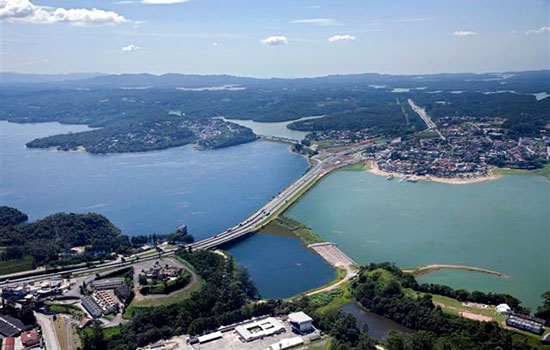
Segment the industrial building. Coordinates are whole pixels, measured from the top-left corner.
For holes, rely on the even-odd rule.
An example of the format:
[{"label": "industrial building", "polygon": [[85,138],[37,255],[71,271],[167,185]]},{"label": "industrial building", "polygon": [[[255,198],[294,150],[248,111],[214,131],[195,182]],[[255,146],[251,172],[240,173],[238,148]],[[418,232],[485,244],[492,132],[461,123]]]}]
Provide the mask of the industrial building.
[{"label": "industrial building", "polygon": [[288,320],[289,322],[295,330],[302,334],[306,334],[315,330],[312,324],[313,319],[303,312],[301,310],[300,312],[292,313],[288,315]]},{"label": "industrial building", "polygon": [[18,336],[25,328],[24,324],[19,320],[10,316],[4,315],[0,315],[0,337],[11,337]]},{"label": "industrial building", "polygon": [[527,315],[512,314],[508,317],[506,321],[506,325],[512,327],[530,332],[535,334],[540,335],[544,332],[544,321]]},{"label": "industrial building", "polygon": [[235,327],[235,330],[243,342],[247,342],[273,335],[279,334],[286,331],[284,325],[278,320],[272,317],[268,317],[268,318],[260,320],[245,324]]},{"label": "industrial building", "polygon": [[124,279],[122,278],[111,278],[109,279],[105,279],[93,281],[91,285],[95,290],[104,290],[115,289],[121,287],[124,283]]}]

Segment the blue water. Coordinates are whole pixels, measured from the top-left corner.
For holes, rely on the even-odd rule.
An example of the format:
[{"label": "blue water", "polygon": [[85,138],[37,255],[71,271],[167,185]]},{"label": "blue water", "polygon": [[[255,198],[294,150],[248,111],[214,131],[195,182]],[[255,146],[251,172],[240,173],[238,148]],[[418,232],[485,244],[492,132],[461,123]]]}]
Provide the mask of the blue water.
[{"label": "blue water", "polygon": [[154,152],[127,154],[95,155],[79,152],[62,152],[25,148],[23,144],[37,137],[87,129],[83,126],[62,125],[55,123],[33,124],[16,124],[0,121],[1,145],[1,204],[18,208],[28,214],[32,220],[57,212],[97,212],[105,215],[129,235],[172,232],[177,225],[184,223],[188,225],[191,233],[198,239],[220,232],[244,219],[302,174],[309,167],[306,159],[290,152],[287,145],[265,142],[257,142],[211,151],[198,151],[189,146]]},{"label": "blue water", "polygon": [[293,296],[318,287],[333,280],[335,276],[333,268],[318,255],[302,246],[301,240],[291,237],[266,234],[257,234],[231,247],[229,251],[249,272],[251,277],[263,298],[284,298]]},{"label": "blue water", "polygon": [[[25,143],[35,138],[55,134],[88,130],[86,126],[64,125],[54,123],[32,124],[15,124],[2,121],[0,127],[0,204],[16,207],[28,214],[32,221],[56,212],[96,212],[105,215],[125,233],[130,235],[172,232],[178,224],[188,224],[190,233],[199,239],[218,233],[243,220],[301,175],[309,167],[306,159],[290,152],[288,146],[278,143],[258,142],[212,151],[198,151],[189,146],[160,151],[134,154],[94,155],[78,152],[62,152],[25,148]],[[297,239],[272,235],[258,235],[241,242],[229,250],[241,264],[247,267],[261,294],[267,297],[287,297],[319,286],[334,278],[334,271],[316,254],[303,248]]]}]

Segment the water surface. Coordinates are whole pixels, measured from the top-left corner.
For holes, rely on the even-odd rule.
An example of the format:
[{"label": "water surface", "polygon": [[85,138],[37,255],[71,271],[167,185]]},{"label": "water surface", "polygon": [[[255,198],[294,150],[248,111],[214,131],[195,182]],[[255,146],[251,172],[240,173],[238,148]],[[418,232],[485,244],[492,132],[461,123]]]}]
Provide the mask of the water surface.
[{"label": "water surface", "polygon": [[263,298],[284,298],[293,296],[331,282],[335,277],[333,268],[314,252],[303,247],[302,241],[296,238],[263,233],[255,235],[240,242],[228,249],[229,253],[233,255],[249,272],[251,277]]},{"label": "water surface", "polygon": [[373,313],[362,308],[355,303],[351,303],[345,305],[340,308],[341,311],[353,315],[356,319],[357,326],[361,331],[365,331],[365,324],[368,328],[367,334],[374,339],[385,342],[392,331],[395,331],[403,333],[410,333],[411,330],[394,321]]},{"label": "water surface", "polygon": [[26,149],[25,143],[37,137],[54,134],[85,130],[84,126],[61,125],[56,123],[34,124],[15,124],[2,121],[0,125],[1,139],[1,204],[20,208],[33,220],[55,212],[97,212],[105,215],[127,234],[171,233],[177,225],[184,223],[188,225],[191,233],[198,239],[220,232],[244,219],[302,174],[307,169],[308,163],[306,159],[290,152],[288,145],[265,142],[257,142],[211,151],[198,151],[189,146],[153,152],[104,155],[95,155],[79,152],[61,152],[38,149]]},{"label": "water surface", "polygon": [[528,306],[534,307],[540,303],[540,295],[550,287],[550,182],[543,177],[533,176],[506,176],[494,181],[462,185],[453,185],[429,182],[412,183],[392,181],[364,172],[348,172],[340,171],[328,176],[309,192],[290,210],[290,216],[305,223],[328,241],[336,242],[344,252],[359,263],[391,261],[402,267],[411,267],[429,264],[452,264],[476,266],[496,270],[510,275],[510,279],[498,279],[494,276],[457,271],[443,271],[424,277],[423,281],[445,282],[455,287],[509,293],[521,299]]},{"label": "water surface", "polygon": [[277,137],[290,139],[300,141],[305,137],[308,132],[305,132],[296,130],[292,130],[287,127],[290,124],[299,121],[320,118],[324,116],[314,116],[312,117],[305,117],[295,120],[283,122],[259,122],[251,120],[245,120],[231,119],[221,118],[227,121],[229,121],[252,129],[255,134],[262,136]]},{"label": "water surface", "polygon": [[[198,151],[189,146],[153,152],[128,154],[94,155],[78,152],[61,152],[38,149],[26,149],[25,143],[35,138],[55,134],[89,130],[86,126],[64,125],[56,123],[30,124],[15,124],[2,121],[0,125],[0,204],[16,207],[27,213],[32,221],[54,212],[97,212],[105,215],[127,234],[171,233],[178,224],[185,223],[195,238],[200,239],[222,231],[247,217],[302,174],[309,167],[306,159],[289,151],[289,146],[278,143],[258,142],[212,151]],[[294,238],[271,235],[258,235],[241,242],[229,249],[239,262],[250,269],[250,273],[261,294],[267,297],[288,297],[322,285],[334,278],[334,271],[316,254],[303,248],[301,242]]]}]

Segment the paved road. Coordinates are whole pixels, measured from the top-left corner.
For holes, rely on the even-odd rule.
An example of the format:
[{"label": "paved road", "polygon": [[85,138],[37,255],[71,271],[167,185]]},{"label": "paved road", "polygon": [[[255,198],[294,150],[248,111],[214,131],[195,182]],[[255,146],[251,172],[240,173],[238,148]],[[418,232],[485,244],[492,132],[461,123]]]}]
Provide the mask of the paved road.
[{"label": "paved road", "polygon": [[332,155],[328,155],[325,159],[321,160],[317,158],[314,160],[317,164],[301,177],[247,219],[235,226],[221,233],[194,243],[189,245],[193,250],[210,249],[214,248],[256,231],[276,216],[278,211],[291,203],[297,196],[302,191],[328,173],[336,169],[347,165],[355,161],[355,149],[351,149]]},{"label": "paved road", "polygon": [[36,312],[34,314],[40,327],[41,327],[43,336],[48,350],[61,350],[58,339],[56,335],[53,323],[50,317]]},{"label": "paved road", "polygon": [[437,128],[436,124],[433,121],[426,112],[425,108],[419,107],[419,106],[415,104],[413,100],[409,98],[408,102],[411,107],[421,118],[426,124],[428,128],[428,130],[432,130],[438,133],[441,138],[441,139],[445,140],[445,138]]}]

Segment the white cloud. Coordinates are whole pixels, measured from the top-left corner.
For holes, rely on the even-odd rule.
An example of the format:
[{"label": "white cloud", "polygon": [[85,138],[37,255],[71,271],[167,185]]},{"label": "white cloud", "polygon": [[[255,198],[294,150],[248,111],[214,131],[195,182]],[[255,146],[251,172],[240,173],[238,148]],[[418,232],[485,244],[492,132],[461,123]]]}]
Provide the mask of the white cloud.
[{"label": "white cloud", "polygon": [[283,36],[270,36],[268,37],[259,41],[264,45],[276,46],[279,45],[285,45],[289,42],[288,41],[287,37]]},{"label": "white cloud", "polygon": [[328,41],[331,42],[344,42],[356,40],[356,37],[352,35],[346,34],[344,35],[334,35],[328,38]]},{"label": "white cloud", "polygon": [[459,30],[460,31],[456,31],[452,34],[455,36],[472,36],[476,35],[476,32],[471,31],[467,31]]},{"label": "white cloud", "polygon": [[42,6],[36,6],[28,0],[0,0],[0,19],[6,19],[10,21],[16,21],[41,24],[62,23],[69,23],[75,25],[92,25],[117,24],[129,22],[124,16],[111,11],[107,11],[96,9],[76,9],[54,8]]},{"label": "white cloud", "polygon": [[305,24],[324,25],[331,25],[336,24],[334,20],[330,18],[313,18],[311,19],[301,19],[292,21],[292,23],[299,24]]},{"label": "white cloud", "polygon": [[550,32],[550,26],[544,26],[537,29],[530,30],[526,31],[527,36],[528,35],[533,34],[541,34],[546,32]]},{"label": "white cloud", "polygon": [[137,46],[133,44],[129,44],[131,45],[126,46],[121,49],[122,52],[130,52],[140,50],[140,47]]},{"label": "white cloud", "polygon": [[140,2],[147,4],[175,4],[188,2],[190,0],[143,0]]}]

